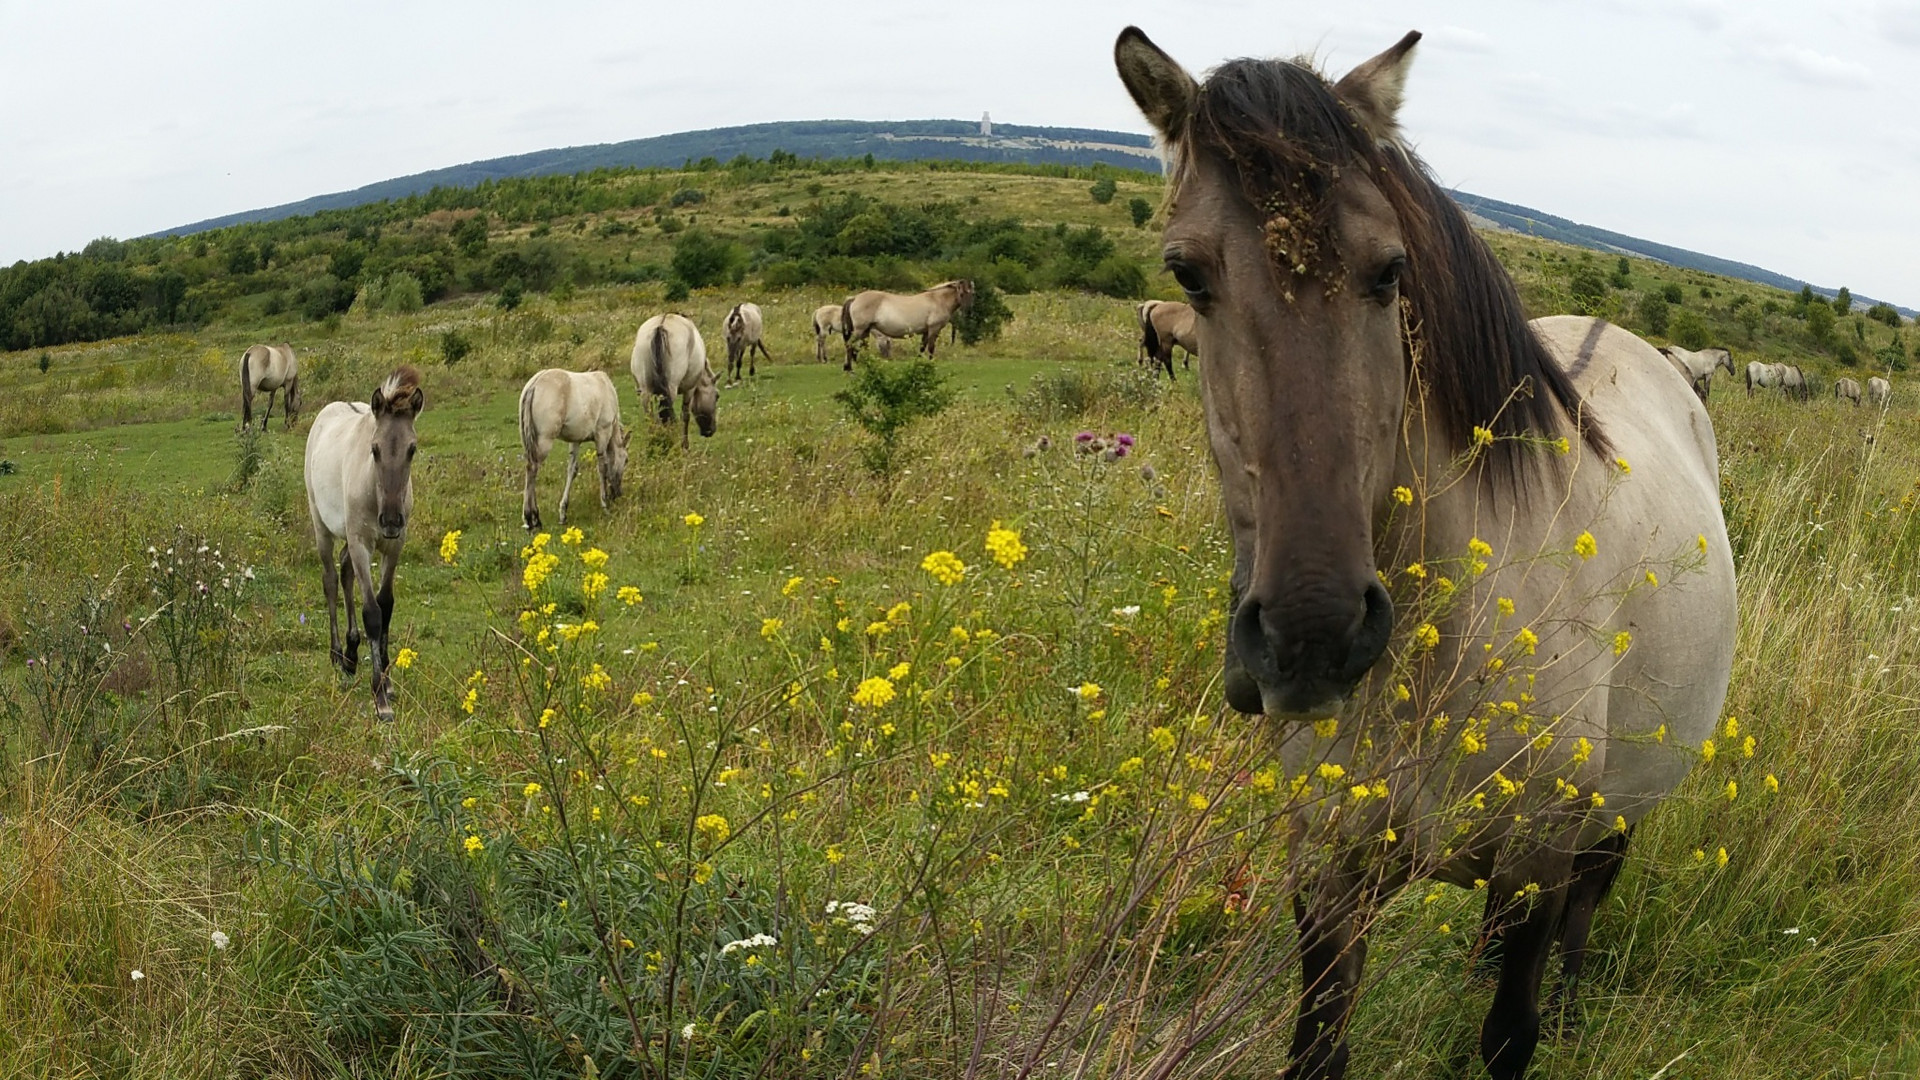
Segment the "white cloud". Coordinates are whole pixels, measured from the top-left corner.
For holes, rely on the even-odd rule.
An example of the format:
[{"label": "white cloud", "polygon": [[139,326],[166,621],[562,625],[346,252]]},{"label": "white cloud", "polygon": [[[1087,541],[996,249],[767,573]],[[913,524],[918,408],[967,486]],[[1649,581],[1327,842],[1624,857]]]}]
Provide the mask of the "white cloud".
[{"label": "white cloud", "polygon": [[1865,65],[1804,47],[1791,45],[1762,48],[1757,55],[1791,78],[1814,85],[1836,87],[1864,87],[1872,84],[1872,73]]}]

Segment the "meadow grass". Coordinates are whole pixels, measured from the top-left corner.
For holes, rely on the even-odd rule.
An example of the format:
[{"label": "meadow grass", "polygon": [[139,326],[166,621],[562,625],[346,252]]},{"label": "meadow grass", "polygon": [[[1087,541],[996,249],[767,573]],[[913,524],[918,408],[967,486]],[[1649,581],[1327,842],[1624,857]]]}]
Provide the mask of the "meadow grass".
[{"label": "meadow grass", "polygon": [[[1000,341],[945,354],[961,402],[911,435],[901,475],[882,486],[859,466],[858,433],[829,398],[844,376],[811,360],[812,291],[761,296],[776,364],[721,397],[719,434],[683,452],[636,405],[625,367],[634,325],[660,301],[648,288],[601,288],[504,312],[466,300],[403,316],[348,316],[329,337],[300,337],[307,410],[291,436],[275,420],[249,476],[237,469],[234,358],[255,337],[295,336],[295,327],[229,327],[64,350],[55,376],[18,354],[0,361],[4,455],[19,467],[0,486],[0,637],[6,656],[0,880],[0,1073],[205,1076],[1270,1074],[1283,1064],[1293,998],[1284,819],[1299,799],[1274,772],[1268,734],[1221,704],[1218,676],[1229,552],[1191,376],[1160,392],[1130,376],[1133,315],[1125,302],[1042,293],[1009,298],[1017,316]],[[1914,503],[1920,480],[1914,416],[1722,391],[1712,401],[1742,600],[1739,648],[1719,751],[1638,831],[1623,879],[1597,919],[1584,1016],[1536,1061],[1538,1076],[1893,1076],[1920,1069],[1917,820]],[[365,679],[333,675],[300,484],[300,431],[325,400],[362,398],[401,360],[428,369],[413,522],[397,588],[397,723],[374,723]],[[1490,987],[1466,972],[1482,898],[1416,884],[1384,914],[1354,1035],[1357,1074],[1468,1075]],[[569,524],[537,542],[520,528],[515,394],[543,366],[611,370],[637,432],[623,500],[603,513],[584,467]],[[230,601],[155,620],[164,553],[198,559],[187,576],[242,575]],[[1070,450],[1077,430],[1137,438],[1119,461]],[[699,293],[682,308],[714,329],[734,296]],[[452,368],[436,352],[443,331],[460,328],[478,348]],[[542,512],[557,523],[558,462],[541,477]],[[1079,379],[1076,395],[1036,393],[1035,380]]]}]

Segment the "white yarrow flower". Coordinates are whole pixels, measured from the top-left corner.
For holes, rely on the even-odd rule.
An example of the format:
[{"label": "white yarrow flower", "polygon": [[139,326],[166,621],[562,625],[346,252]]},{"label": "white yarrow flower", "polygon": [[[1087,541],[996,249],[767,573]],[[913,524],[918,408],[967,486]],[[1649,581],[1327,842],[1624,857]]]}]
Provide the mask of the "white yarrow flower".
[{"label": "white yarrow flower", "polygon": [[231,941],[230,937],[225,933],[217,930],[212,932],[211,937],[211,941],[214,948],[218,951],[225,951],[230,947]]},{"label": "white yarrow flower", "polygon": [[131,980],[136,983],[146,978],[144,972],[139,969],[133,969],[131,972]]},{"label": "white yarrow flower", "polygon": [[1126,618],[1130,619],[1137,616],[1141,612],[1141,608],[1139,604],[1134,604],[1112,609],[1112,614],[1118,617]]},{"label": "white yarrow flower", "polygon": [[777,945],[777,939],[771,935],[764,933],[757,933],[747,938],[732,941],[724,945],[721,950],[723,955],[730,955],[736,951],[747,950],[762,947],[773,947]]},{"label": "white yarrow flower", "polygon": [[689,1022],[683,1028],[681,1033],[684,1040],[693,1040],[696,1026],[694,1022]]}]

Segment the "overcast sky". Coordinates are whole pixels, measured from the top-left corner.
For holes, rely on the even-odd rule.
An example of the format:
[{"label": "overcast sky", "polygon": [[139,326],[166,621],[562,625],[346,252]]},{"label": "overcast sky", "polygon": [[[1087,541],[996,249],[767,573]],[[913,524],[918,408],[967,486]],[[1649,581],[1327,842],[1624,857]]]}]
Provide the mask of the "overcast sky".
[{"label": "overcast sky", "polygon": [[452,164],[540,149],[771,120],[973,118],[988,110],[1000,122],[1147,130],[1113,72],[1110,47],[1118,29],[1133,21],[1196,73],[1232,56],[1314,54],[1336,75],[1415,28],[1423,30],[1402,124],[1444,183],[1581,221],[1920,307],[1920,118],[1920,3],[1638,0],[1322,3],[1155,2],[779,3],[336,3],[320,8],[185,0],[156,4],[0,0],[0,264],[77,248],[98,235],[125,237]]}]

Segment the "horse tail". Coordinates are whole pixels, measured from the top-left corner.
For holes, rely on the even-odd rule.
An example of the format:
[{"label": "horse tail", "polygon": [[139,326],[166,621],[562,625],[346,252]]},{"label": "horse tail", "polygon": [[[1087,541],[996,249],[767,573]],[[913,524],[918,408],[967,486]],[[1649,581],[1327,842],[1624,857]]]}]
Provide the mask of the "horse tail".
[{"label": "horse tail", "polygon": [[1160,343],[1158,334],[1150,315],[1141,320],[1142,328],[1142,346],[1150,360],[1158,359],[1160,352]]},{"label": "horse tail", "polygon": [[852,306],[854,298],[850,296],[842,305],[840,330],[844,341],[850,342],[853,332],[853,315]]},{"label": "horse tail", "polygon": [[534,430],[533,407],[535,392],[535,383],[531,379],[524,388],[520,397],[518,411],[520,434],[524,452],[531,461],[537,436]]},{"label": "horse tail", "polygon": [[250,362],[252,347],[243,353],[242,365],[240,376],[243,419],[243,428],[250,424],[251,419],[252,385],[250,367]]},{"label": "horse tail", "polygon": [[670,421],[672,417],[672,390],[669,384],[666,353],[667,341],[666,323],[664,319],[656,328],[650,343],[650,355],[647,373],[648,392],[659,399],[659,413],[662,419]]}]

